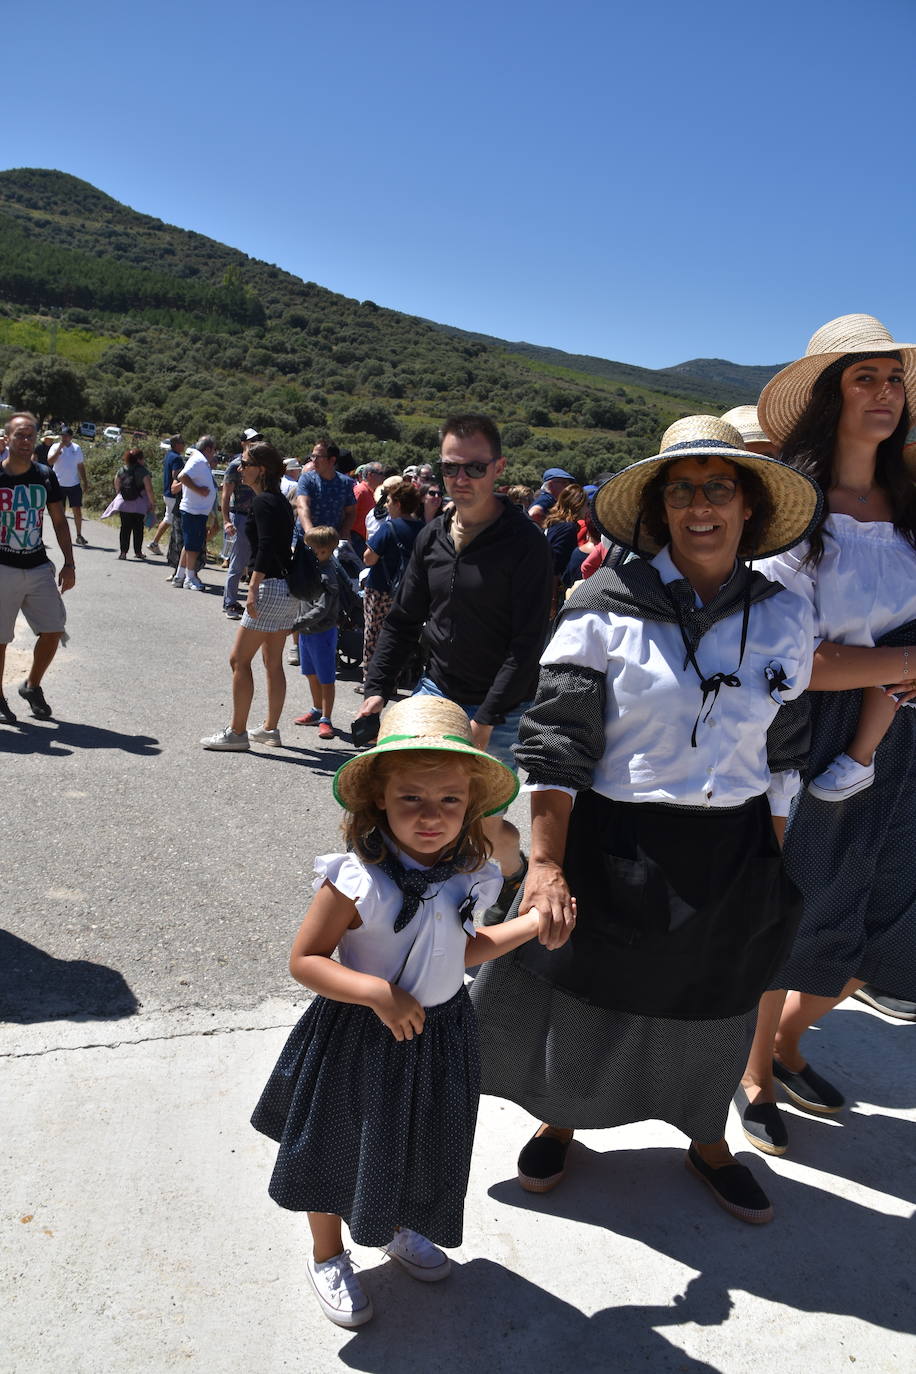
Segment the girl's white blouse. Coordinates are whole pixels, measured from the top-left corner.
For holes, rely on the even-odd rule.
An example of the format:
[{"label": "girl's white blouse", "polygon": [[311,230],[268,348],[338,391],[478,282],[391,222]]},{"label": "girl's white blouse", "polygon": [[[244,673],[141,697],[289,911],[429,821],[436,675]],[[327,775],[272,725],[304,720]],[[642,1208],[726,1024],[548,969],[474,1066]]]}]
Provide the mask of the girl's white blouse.
[{"label": "girl's white blouse", "polygon": [[[355,903],[363,924],[357,929],[345,931],[338,946],[339,961],[347,967],[397,983],[426,1007],[447,1002],[464,984],[466,939],[475,933],[470,913],[462,925],[458,912],[470,894],[474,898],[471,910],[480,912],[494,903],[503,883],[499,866],[490,861],[473,873],[454,875],[423,899],[415,916],[399,933],[393,928],[403,900],[399,888],[375,865],[365,864],[353,853],[322,855],[315,859],[313,888],[317,891],[326,880]],[[407,868],[422,869],[421,865],[398,850],[397,856]]]},{"label": "girl's white blouse", "polygon": [[809,547],[803,544],[787,552],[755,564],[767,576],[805,597],[813,609],[817,640],[871,647],[885,633],[916,618],[916,550],[887,522],[863,522],[845,514],[830,514],[824,524],[824,555],[817,567],[803,563]]}]

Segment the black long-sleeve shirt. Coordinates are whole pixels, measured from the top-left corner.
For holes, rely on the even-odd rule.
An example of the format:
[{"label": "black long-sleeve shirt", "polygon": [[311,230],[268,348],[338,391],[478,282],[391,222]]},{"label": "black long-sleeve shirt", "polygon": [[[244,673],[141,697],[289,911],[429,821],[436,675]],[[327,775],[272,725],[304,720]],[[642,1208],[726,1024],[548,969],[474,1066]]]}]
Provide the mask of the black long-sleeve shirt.
[{"label": "black long-sleeve shirt", "polygon": [[292,537],[295,518],[288,500],[280,493],[262,492],[255,495],[248,521],[247,531],[252,551],[252,566],[255,571],[263,573],[266,579],[284,577],[290,565]]},{"label": "black long-sleeve shirt", "polygon": [[417,643],[424,624],[430,651],[428,674],[448,697],[463,705],[478,707],[475,718],[483,725],[499,724],[507,713],[535,695],[540,657],[546,635],[553,579],[551,555],[543,533],[515,506],[499,497],[503,509],[499,517],[458,553],[449,535],[450,514],[433,520],[419,535],[394,603],[384,624],[366,678],[365,695],[394,696],[398,674]]}]

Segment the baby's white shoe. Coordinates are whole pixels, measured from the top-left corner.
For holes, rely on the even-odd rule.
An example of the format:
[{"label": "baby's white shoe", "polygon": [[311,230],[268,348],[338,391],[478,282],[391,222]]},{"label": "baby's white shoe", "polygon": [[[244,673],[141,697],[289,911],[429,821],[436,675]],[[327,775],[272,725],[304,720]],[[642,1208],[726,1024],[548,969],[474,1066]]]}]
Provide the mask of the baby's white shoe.
[{"label": "baby's white shoe", "polygon": [[845,753],[841,753],[815,778],[809,782],[808,789],[812,795],[821,800],[829,802],[841,802],[872,785],[875,775],[874,764],[862,765]]}]

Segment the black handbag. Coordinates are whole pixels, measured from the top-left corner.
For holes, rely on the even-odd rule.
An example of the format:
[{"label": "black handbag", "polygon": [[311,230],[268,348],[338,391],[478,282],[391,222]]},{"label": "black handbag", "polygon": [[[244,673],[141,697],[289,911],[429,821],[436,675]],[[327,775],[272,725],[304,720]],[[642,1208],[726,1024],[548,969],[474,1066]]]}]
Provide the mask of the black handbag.
[{"label": "black handbag", "polygon": [[290,594],[295,598],[301,601],[311,600],[319,590],[321,584],[320,567],[316,556],[303,538],[295,544],[285,575]]}]

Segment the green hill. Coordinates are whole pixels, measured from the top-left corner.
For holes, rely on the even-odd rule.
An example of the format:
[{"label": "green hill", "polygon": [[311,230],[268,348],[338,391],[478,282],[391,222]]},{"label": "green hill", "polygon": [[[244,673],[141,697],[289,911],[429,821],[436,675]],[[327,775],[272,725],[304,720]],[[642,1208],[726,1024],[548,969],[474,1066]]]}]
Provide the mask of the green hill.
[{"label": "green hill", "polygon": [[775,368],[745,368],[717,360],[699,360],[657,371],[462,331],[336,294],[206,237],[138,213],[85,182],[57,170],[21,169],[0,172],[0,372],[4,400],[21,405],[31,396],[47,415],[121,425],[150,435],[214,432],[228,450],[247,424],[263,430],[286,452],[301,452],[327,431],[350,446],[361,462],[373,456],[396,467],[428,458],[437,448],[437,424],[448,411],[479,408],[495,415],[502,426],[511,480],[535,482],[548,463],[568,465],[583,481],[651,452],[663,428],[679,415],[752,401]]}]

